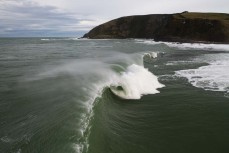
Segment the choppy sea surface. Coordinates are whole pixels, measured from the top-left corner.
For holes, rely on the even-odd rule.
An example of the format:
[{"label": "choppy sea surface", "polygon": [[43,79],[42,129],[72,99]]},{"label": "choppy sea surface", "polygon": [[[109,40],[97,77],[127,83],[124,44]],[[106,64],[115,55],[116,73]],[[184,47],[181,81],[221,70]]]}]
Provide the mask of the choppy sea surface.
[{"label": "choppy sea surface", "polygon": [[151,40],[138,39],[116,40],[94,40],[71,38],[0,38],[0,153],[7,153],[229,153],[229,45],[217,44],[185,44],[161,42],[155,42]]}]

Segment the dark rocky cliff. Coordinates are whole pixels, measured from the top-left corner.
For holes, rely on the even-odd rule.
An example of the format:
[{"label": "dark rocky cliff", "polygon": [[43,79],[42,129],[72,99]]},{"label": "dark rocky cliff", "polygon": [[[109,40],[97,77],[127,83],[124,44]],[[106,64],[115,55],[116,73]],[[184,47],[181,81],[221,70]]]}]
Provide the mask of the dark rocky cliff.
[{"label": "dark rocky cliff", "polygon": [[148,38],[153,39],[157,41],[165,41],[188,42],[198,42],[221,43],[229,43],[229,14],[215,13],[195,13],[183,12],[185,13],[173,14],[158,14],[150,15],[134,16],[122,17],[108,22],[98,26],[94,28],[86,34],[85,33],[84,38],[97,39],[111,39],[116,38],[120,39],[129,38]]}]

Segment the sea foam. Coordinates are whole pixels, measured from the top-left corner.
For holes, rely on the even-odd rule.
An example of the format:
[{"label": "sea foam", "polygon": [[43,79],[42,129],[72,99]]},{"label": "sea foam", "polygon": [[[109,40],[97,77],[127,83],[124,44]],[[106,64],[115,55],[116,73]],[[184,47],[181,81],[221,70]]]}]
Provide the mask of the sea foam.
[{"label": "sea foam", "polygon": [[221,91],[228,92],[229,94],[229,72],[228,70],[229,66],[229,62],[227,61],[217,61],[211,63],[207,66],[203,66],[196,69],[192,69],[176,71],[176,74],[177,76],[186,77],[191,84],[196,87],[206,89],[204,90]]}]

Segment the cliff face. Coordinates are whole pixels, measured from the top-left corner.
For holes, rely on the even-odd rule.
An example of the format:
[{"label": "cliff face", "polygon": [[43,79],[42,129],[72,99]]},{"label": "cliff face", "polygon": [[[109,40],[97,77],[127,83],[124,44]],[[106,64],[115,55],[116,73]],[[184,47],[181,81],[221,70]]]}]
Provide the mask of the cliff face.
[{"label": "cliff face", "polygon": [[166,14],[152,15],[134,16],[122,17],[108,22],[98,26],[94,28],[86,34],[85,33],[84,38],[99,39],[108,39],[117,38],[121,39],[126,38],[148,38],[153,39],[157,41],[166,41],[189,42],[202,42],[225,43],[229,43],[229,14],[211,13],[192,13],[184,12],[186,13],[174,14]]}]

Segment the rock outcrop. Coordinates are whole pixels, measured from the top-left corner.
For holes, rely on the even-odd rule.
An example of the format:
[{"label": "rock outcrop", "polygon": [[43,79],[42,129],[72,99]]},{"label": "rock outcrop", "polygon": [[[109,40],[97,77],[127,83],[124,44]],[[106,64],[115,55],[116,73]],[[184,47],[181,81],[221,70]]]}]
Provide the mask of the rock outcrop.
[{"label": "rock outcrop", "polygon": [[186,42],[194,42],[217,43],[229,43],[229,14],[217,13],[196,13],[182,12],[184,13],[172,14],[160,14],[146,15],[132,16],[122,17],[108,22],[98,26],[94,28],[82,37],[84,38],[95,39],[115,39],[136,38],[153,39],[157,41],[163,41]]}]

